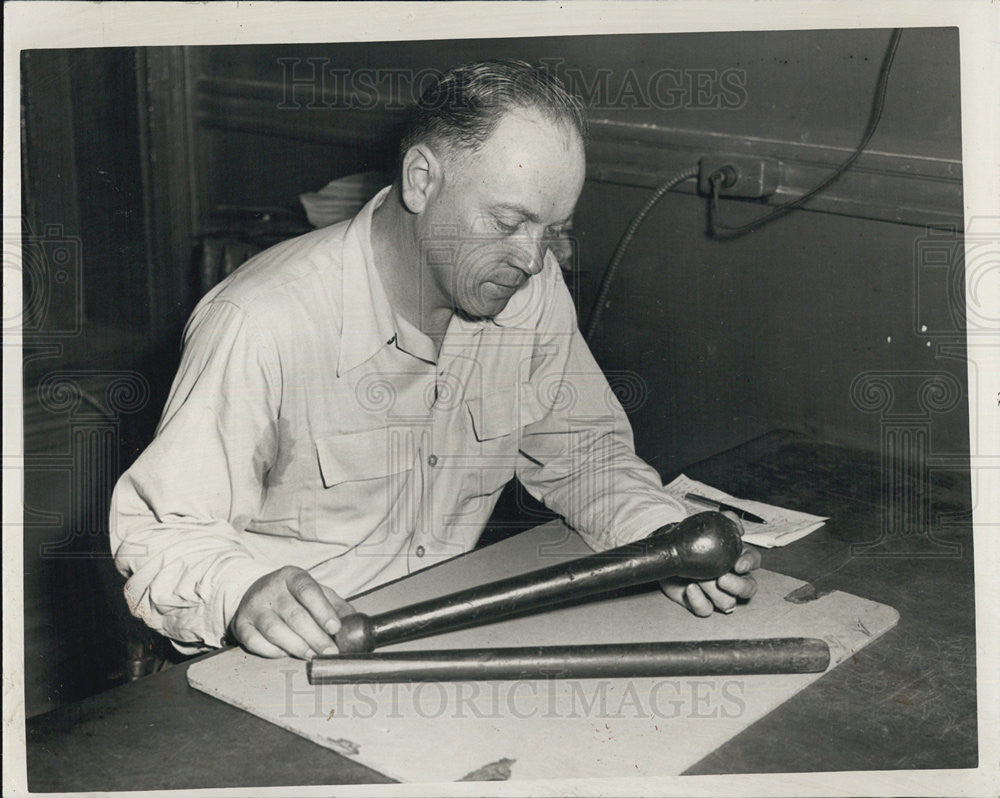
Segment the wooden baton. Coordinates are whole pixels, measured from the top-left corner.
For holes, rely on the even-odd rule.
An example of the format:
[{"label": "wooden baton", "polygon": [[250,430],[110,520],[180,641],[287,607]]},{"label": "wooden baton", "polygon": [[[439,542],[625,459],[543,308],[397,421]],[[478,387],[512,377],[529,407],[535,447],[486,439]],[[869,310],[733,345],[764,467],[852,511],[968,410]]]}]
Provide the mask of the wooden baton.
[{"label": "wooden baton", "polygon": [[775,639],[637,643],[620,644],[413,651],[316,657],[306,664],[310,684],[386,683],[394,682],[541,679],[709,676],[822,672],[828,667],[830,660],[829,644],[819,638],[773,638]]},{"label": "wooden baton", "polygon": [[402,641],[490,623],[512,615],[530,612],[558,603],[670,577],[681,577],[704,580],[718,577],[732,569],[742,550],[739,526],[721,513],[710,511],[689,516],[678,524],[655,532],[647,538],[616,548],[538,570],[463,590],[372,616],[360,613],[345,616],[335,638],[340,653],[361,653]]}]

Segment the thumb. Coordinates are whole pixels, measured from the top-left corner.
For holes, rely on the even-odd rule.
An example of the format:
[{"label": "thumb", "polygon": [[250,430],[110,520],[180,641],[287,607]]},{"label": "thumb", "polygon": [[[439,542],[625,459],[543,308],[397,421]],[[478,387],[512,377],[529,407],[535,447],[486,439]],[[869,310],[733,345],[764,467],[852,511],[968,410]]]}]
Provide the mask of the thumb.
[{"label": "thumb", "polygon": [[322,584],[320,586],[324,594],[327,599],[337,612],[338,617],[342,617],[352,614],[356,612],[350,603],[344,599],[332,589]]}]

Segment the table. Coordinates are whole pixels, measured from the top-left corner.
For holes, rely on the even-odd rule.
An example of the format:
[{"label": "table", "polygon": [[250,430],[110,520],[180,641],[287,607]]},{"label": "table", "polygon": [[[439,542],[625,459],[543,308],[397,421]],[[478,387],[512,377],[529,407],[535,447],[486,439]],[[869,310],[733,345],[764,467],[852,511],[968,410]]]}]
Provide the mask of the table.
[{"label": "table", "polygon": [[[687,773],[794,772],[832,770],[963,768],[977,765],[975,626],[969,472],[933,470],[924,486],[936,540],[960,545],[958,551],[945,550],[926,534],[888,541],[894,556],[877,556],[858,547],[877,538],[882,525],[882,474],[880,454],[828,444],[794,433],[777,431],[685,469],[686,474],[732,493],[831,517],[824,528],[784,548],[764,552],[764,566],[810,582],[817,593],[838,589],[894,606],[902,615],[897,627],[859,653],[856,661],[842,665],[692,767]],[[389,781],[382,775],[188,687],[185,664],[27,721],[27,781],[32,791],[88,791],[303,785]]]}]

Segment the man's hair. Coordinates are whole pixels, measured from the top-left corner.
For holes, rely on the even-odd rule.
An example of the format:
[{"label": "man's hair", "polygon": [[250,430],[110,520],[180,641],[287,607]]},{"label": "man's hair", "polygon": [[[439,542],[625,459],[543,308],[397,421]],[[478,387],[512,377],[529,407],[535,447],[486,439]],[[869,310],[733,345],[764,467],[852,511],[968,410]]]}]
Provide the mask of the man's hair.
[{"label": "man's hair", "polygon": [[558,78],[544,67],[513,59],[498,59],[457,66],[441,74],[424,92],[410,111],[403,132],[398,155],[399,164],[412,146],[425,141],[451,148],[475,151],[486,141],[507,112],[518,109],[536,109],[553,120],[567,123],[586,140],[587,126],[584,110],[579,98],[569,93]]}]

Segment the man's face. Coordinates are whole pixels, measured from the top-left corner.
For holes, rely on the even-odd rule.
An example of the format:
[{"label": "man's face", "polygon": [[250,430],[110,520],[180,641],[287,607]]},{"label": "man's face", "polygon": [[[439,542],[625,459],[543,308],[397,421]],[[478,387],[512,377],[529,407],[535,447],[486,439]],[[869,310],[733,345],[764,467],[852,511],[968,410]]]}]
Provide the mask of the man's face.
[{"label": "man's face", "polygon": [[427,276],[423,288],[430,294],[424,308],[447,307],[468,318],[482,319],[495,317],[529,278],[541,270],[546,247],[545,241],[568,225],[585,178],[584,146],[578,134],[570,125],[550,119],[536,111],[527,109],[508,112],[479,151],[444,157],[442,186],[421,216],[423,258]]}]

